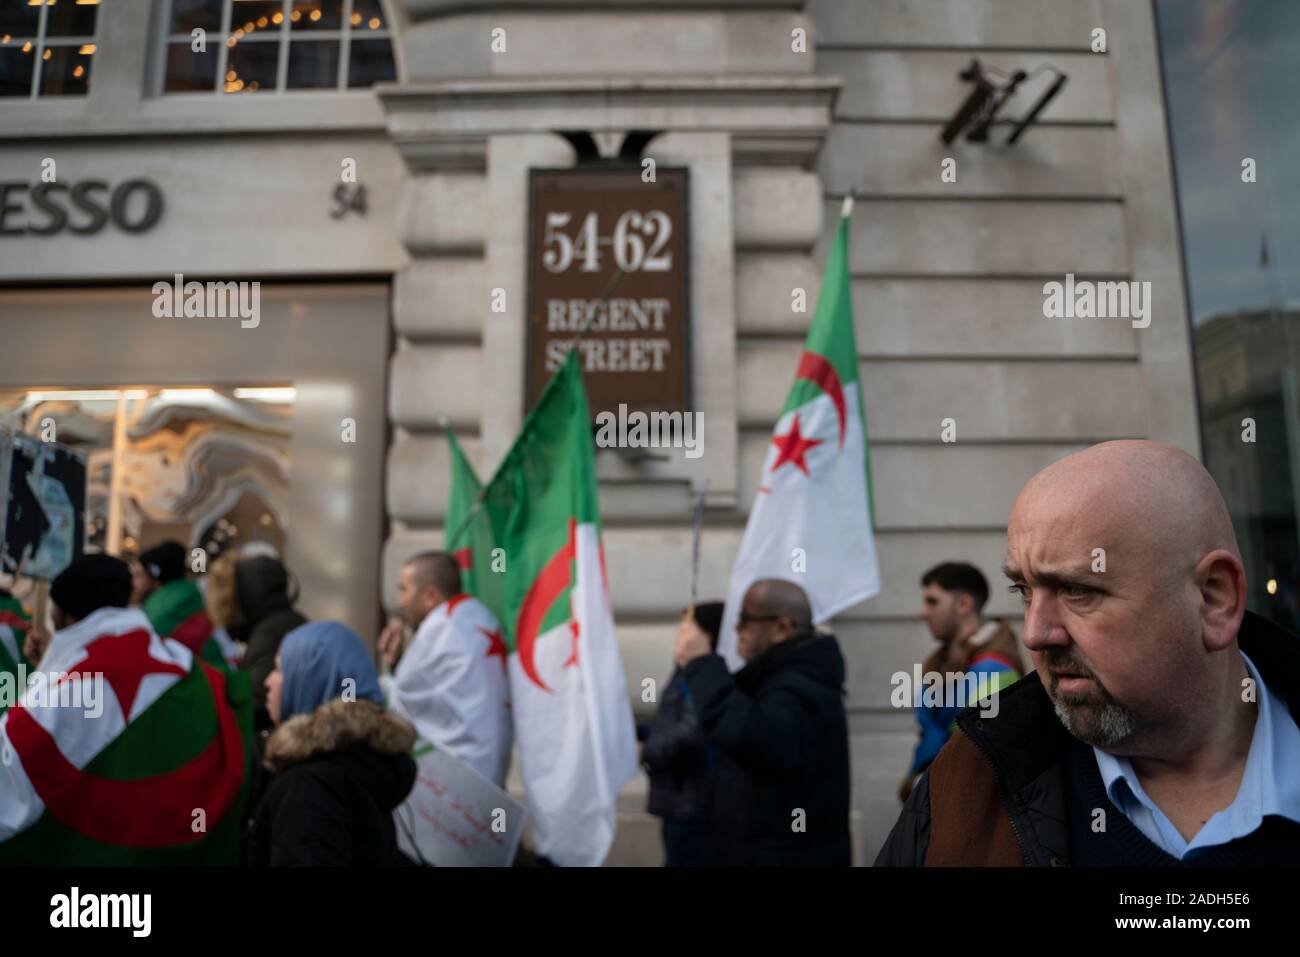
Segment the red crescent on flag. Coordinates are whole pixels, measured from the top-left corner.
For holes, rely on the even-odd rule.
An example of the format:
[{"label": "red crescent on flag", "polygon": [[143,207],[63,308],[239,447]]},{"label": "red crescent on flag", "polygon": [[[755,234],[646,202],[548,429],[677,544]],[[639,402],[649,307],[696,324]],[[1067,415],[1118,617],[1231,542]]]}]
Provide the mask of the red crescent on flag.
[{"label": "red crescent on flag", "polygon": [[535,647],[542,620],[555,601],[572,583],[571,564],[576,558],[576,520],[570,517],[568,540],[549,560],[531,584],[519,610],[516,629],[516,643],[521,667],[529,679],[544,691],[553,692],[541,679],[536,669]]},{"label": "red crescent on flag", "polygon": [[197,660],[217,704],[219,731],[201,754],[172,772],[129,780],[115,780],[87,773],[68,761],[49,732],[20,704],[9,711],[8,736],[37,794],[55,819],[86,837],[106,844],[142,848],[159,848],[191,844],[205,834],[196,835],[192,828],[194,809],[204,809],[214,822],[221,819],[232,805],[244,781],[244,746],[234,709],[226,703],[224,675],[205,662]]},{"label": "red crescent on flag", "polygon": [[802,354],[796,373],[796,379],[805,379],[813,383],[829,396],[835,407],[839,423],[839,447],[843,449],[846,430],[846,406],[840,379],[834,367],[821,355],[805,350]]},{"label": "red crescent on flag", "polygon": [[458,566],[462,571],[472,569],[472,551],[471,547],[467,546],[457,550],[452,554]]}]

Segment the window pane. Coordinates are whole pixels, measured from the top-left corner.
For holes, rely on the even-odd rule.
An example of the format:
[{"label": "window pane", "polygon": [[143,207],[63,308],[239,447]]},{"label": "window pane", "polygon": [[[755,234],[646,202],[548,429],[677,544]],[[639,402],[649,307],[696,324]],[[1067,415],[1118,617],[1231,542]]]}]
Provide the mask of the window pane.
[{"label": "window pane", "polygon": [[342,25],[342,0],[295,0],[290,16],[292,31],[325,30],[339,30]]},{"label": "window pane", "polygon": [[338,88],[339,40],[298,41],[291,42],[290,48],[287,83],[289,89],[306,88]]},{"label": "window pane", "polygon": [[267,42],[240,42],[229,49],[224,88],[226,93],[239,93],[275,90],[279,47],[279,41]]},{"label": "window pane", "polygon": [[[71,0],[64,0],[47,8],[46,36],[93,36],[95,31],[95,21],[98,5],[78,4]],[[9,0],[9,3],[21,2],[21,0]],[[0,5],[8,5],[1,1]]]},{"label": "window pane", "polygon": [[8,44],[0,45],[0,96],[29,96],[31,91],[32,70],[35,57],[33,50],[29,47],[28,52],[24,53],[21,48],[24,45],[12,41]]},{"label": "window pane", "polygon": [[37,31],[39,11],[39,7],[29,6],[22,0],[0,0],[0,37],[6,34],[17,37],[34,37]]},{"label": "window pane", "polygon": [[222,0],[172,0],[170,33],[188,33],[192,30],[198,28],[210,31],[220,30]]},{"label": "window pane", "polygon": [[[1296,162],[1295,134],[1300,128],[1300,99],[1296,95],[1296,65],[1300,60],[1300,4],[1249,1],[1227,4],[1212,0],[1159,0],[1156,9],[1191,312],[1205,465],[1215,479],[1229,509],[1246,570],[1248,608],[1294,631],[1300,628],[1300,320],[1300,169]],[[1246,181],[1243,162],[1248,156],[1258,164],[1258,183]],[[1247,419],[1253,420],[1260,441],[1243,440]]]},{"label": "window pane", "polygon": [[368,87],[377,82],[395,80],[395,70],[390,41],[386,39],[353,39],[350,46],[350,54],[348,87]]},{"label": "window pane", "polygon": [[351,22],[354,30],[361,30],[382,29],[385,25],[382,9],[379,0],[354,0]]},{"label": "window pane", "polygon": [[218,50],[213,46],[208,46],[204,52],[194,52],[189,42],[168,44],[166,69],[165,90],[169,92],[199,91],[210,92],[214,91],[214,84]]},{"label": "window pane", "polygon": [[283,6],[280,0],[237,0],[233,4],[230,28],[232,33],[238,37],[273,37],[278,35],[282,27],[283,15]]},{"label": "window pane", "polygon": [[39,93],[43,96],[68,95],[85,95],[88,88],[90,71],[93,55],[80,53],[77,45],[69,46],[46,48],[43,58],[42,73]]}]

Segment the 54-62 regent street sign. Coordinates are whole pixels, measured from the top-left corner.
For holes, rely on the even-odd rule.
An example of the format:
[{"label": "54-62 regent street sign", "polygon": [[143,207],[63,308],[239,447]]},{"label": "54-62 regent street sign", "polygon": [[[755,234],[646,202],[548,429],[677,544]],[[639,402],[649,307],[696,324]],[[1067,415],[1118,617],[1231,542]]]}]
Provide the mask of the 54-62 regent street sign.
[{"label": "54-62 regent street sign", "polygon": [[528,343],[526,402],[530,409],[570,348],[578,349],[593,416],[602,411],[667,411],[686,410],[688,400],[687,170],[657,168],[654,182],[643,182],[640,167],[625,169],[532,170],[530,185]]}]

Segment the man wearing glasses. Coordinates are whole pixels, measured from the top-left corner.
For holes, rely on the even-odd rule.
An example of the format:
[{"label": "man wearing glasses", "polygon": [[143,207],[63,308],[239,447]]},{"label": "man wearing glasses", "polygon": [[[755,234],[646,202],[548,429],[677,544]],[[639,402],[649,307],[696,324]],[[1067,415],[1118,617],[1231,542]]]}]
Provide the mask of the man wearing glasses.
[{"label": "man wearing glasses", "polygon": [[843,704],[845,665],[835,637],[814,631],[809,603],[802,589],[791,582],[773,579],[756,582],[745,594],[737,623],[738,651],[747,664],[733,676],[721,657],[711,652],[708,637],[689,616],[679,625],[675,656],[681,666],[704,731],[720,756],[712,796],[711,862],[720,865],[850,865],[852,856],[848,823],[850,783],[847,723]]}]

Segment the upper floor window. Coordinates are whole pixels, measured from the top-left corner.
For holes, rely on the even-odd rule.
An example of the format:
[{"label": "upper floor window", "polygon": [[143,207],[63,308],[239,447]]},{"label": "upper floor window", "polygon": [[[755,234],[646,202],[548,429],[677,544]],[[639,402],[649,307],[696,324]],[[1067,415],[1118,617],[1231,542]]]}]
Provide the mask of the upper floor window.
[{"label": "upper floor window", "polygon": [[0,0],[0,96],[23,97],[70,95],[85,95],[89,87],[92,61],[95,50],[96,14],[100,0]]},{"label": "upper floor window", "polygon": [[390,34],[380,0],[170,0],[166,14],[167,31],[164,92],[204,92],[247,93],[307,89],[340,89],[370,87],[373,83],[396,78]]}]

